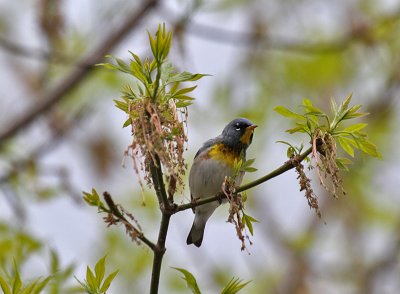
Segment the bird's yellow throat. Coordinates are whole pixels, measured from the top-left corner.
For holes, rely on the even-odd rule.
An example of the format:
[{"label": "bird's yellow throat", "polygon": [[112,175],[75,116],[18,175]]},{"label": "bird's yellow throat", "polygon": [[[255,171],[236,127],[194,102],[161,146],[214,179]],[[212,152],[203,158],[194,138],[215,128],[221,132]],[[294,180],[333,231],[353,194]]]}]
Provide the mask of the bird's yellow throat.
[{"label": "bird's yellow throat", "polygon": [[211,158],[212,158],[216,160],[224,162],[229,165],[234,166],[234,162],[240,157],[240,153],[237,152],[233,150],[225,145],[221,143],[213,145],[207,155]]}]

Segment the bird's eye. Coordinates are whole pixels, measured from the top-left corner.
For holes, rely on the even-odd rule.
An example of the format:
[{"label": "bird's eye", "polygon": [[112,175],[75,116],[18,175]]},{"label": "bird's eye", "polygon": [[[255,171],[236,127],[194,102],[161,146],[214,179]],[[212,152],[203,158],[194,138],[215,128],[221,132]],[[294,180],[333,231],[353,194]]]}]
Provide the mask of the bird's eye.
[{"label": "bird's eye", "polygon": [[240,131],[240,127],[238,127],[237,126],[236,131]]}]

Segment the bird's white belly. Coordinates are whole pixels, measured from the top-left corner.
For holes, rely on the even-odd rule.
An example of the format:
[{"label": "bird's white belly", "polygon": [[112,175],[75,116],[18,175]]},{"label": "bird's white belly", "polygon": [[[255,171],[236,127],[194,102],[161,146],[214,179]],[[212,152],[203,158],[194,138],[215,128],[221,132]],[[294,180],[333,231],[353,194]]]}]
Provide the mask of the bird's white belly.
[{"label": "bird's white belly", "polygon": [[[233,176],[234,171],[233,168],[225,163],[211,159],[206,159],[204,160],[200,160],[194,163],[192,166],[189,177],[189,182],[190,190],[192,197],[197,198],[203,198],[213,196],[217,194],[222,191],[222,185],[226,176],[228,177]],[[236,178],[236,185],[240,185],[243,175]]]}]

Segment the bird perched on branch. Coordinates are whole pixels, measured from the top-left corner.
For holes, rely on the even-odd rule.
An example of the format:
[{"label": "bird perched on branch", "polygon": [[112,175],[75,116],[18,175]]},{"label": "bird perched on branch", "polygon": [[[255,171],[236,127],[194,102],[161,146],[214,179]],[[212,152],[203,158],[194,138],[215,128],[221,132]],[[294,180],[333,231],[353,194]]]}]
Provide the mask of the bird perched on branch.
[{"label": "bird perched on branch", "polygon": [[[235,169],[234,168],[235,162],[241,159],[245,162],[246,150],[252,141],[254,129],[258,126],[247,119],[243,118],[237,118],[232,121],[225,127],[220,135],[205,142],[195,156],[193,164],[190,171],[189,180],[189,184],[192,201],[217,195],[222,191],[222,187],[225,177],[230,177],[234,176]],[[221,202],[215,201],[207,204],[200,205],[194,208],[195,216],[192,227],[187,238],[187,244],[193,244],[199,248],[202,243],[206,222]],[[241,172],[235,179],[235,185],[240,185],[245,172]]]}]

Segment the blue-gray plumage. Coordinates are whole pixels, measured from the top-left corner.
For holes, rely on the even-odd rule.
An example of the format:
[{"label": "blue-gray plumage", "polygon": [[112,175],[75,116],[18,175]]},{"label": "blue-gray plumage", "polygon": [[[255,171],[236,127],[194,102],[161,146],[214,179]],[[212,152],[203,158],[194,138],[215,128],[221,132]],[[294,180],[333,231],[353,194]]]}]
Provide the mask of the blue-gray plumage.
[{"label": "blue-gray plumage", "polygon": [[[243,118],[237,118],[230,122],[224,129],[220,135],[215,138],[206,141],[196,154],[189,176],[189,184],[192,200],[210,197],[216,195],[222,191],[222,187],[225,177],[230,177],[234,175],[234,161],[241,158],[245,159],[247,147],[251,144],[254,130],[257,126],[247,119]],[[215,210],[221,204],[217,201],[194,207],[195,218],[187,239],[187,244],[193,244],[199,247],[202,243],[206,222]],[[243,177],[244,173],[240,173],[235,180],[235,185],[240,185]]]}]

